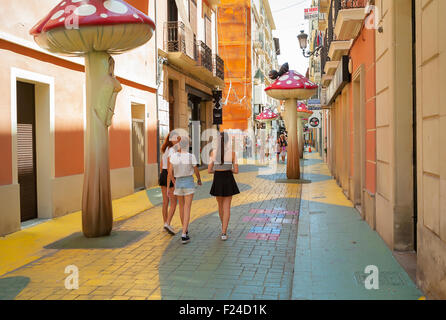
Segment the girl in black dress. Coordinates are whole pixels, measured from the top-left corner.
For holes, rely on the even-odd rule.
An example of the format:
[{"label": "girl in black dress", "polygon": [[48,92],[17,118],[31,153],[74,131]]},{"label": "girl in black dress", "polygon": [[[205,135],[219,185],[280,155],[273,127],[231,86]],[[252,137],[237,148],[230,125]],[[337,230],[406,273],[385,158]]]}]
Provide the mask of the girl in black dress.
[{"label": "girl in black dress", "polygon": [[230,142],[229,136],[225,133],[221,133],[220,138],[217,144],[217,148],[212,151],[208,168],[208,173],[214,173],[214,178],[210,193],[213,196],[215,196],[218,204],[219,215],[222,223],[222,233],[221,238],[223,241],[227,240],[227,230],[230,218],[231,201],[233,196],[240,193],[236,182],[234,178],[233,174],[238,174],[238,167],[236,155],[232,150],[232,145]]}]

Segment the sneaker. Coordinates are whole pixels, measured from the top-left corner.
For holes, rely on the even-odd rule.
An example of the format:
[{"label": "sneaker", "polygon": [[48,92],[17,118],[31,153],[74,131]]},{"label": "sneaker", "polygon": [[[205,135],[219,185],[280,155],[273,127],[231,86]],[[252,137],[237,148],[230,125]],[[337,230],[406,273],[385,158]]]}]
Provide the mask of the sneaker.
[{"label": "sneaker", "polygon": [[227,236],[226,234],[222,234],[221,236],[221,240],[224,241],[226,241],[228,237]]},{"label": "sneaker", "polygon": [[183,235],[181,239],[183,244],[186,244],[190,242],[190,239],[188,235],[187,234],[184,238]]},{"label": "sneaker", "polygon": [[175,230],[169,225],[165,224],[164,227],[164,228],[169,234],[174,235],[176,234]]}]

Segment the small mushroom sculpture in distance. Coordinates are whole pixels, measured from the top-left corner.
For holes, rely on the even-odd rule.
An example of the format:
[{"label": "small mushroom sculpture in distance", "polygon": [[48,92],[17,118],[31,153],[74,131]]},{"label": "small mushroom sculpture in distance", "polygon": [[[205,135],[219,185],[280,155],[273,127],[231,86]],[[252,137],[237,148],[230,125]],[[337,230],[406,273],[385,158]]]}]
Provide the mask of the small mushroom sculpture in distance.
[{"label": "small mushroom sculpture in distance", "polygon": [[308,117],[310,117],[313,113],[313,111],[308,110],[307,106],[302,102],[298,102],[297,111],[297,116],[299,119],[297,123],[298,127],[298,141],[300,156],[300,158],[303,158],[304,147],[303,130],[303,124],[305,123],[304,119],[305,117],[308,122]]},{"label": "small mushroom sculpture in distance", "polygon": [[122,0],[63,0],[31,29],[30,33],[39,46],[53,53],[70,56],[81,56],[85,58],[86,87],[87,119],[86,142],[86,152],[83,193],[82,200],[82,227],[85,237],[97,237],[106,236],[111,233],[113,222],[110,182],[109,147],[108,128],[111,124],[118,93],[122,88],[119,82],[114,75],[114,60],[111,55],[125,52],[138,47],[150,40],[155,29],[155,24],[149,17]]},{"label": "small mushroom sculpture in distance", "polygon": [[285,114],[284,118],[288,133],[288,147],[287,151],[288,155],[287,164],[287,179],[300,179],[300,159],[298,143],[298,132],[297,109],[297,100],[306,100],[313,96],[317,91],[318,86],[294,70],[289,70],[287,62],[281,68],[280,72],[272,71],[270,73],[270,78],[277,81],[265,89],[266,94],[273,98],[280,100],[285,100]]},{"label": "small mushroom sculpture in distance", "polygon": [[271,109],[265,109],[263,112],[256,117],[256,120],[260,122],[266,123],[266,129],[268,134],[270,134],[271,126],[271,122],[279,118],[279,115],[275,114]]}]

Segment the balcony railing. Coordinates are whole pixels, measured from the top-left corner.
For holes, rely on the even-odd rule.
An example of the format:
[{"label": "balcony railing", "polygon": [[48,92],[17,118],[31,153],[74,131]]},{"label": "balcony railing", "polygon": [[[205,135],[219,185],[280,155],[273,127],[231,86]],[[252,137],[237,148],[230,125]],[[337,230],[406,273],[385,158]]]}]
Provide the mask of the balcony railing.
[{"label": "balcony railing", "polygon": [[215,76],[223,80],[224,80],[224,60],[217,55],[214,55],[214,76]]},{"label": "balcony railing", "polygon": [[333,10],[335,3],[338,0],[332,0],[330,6],[328,18],[328,26],[326,34],[327,38],[326,39],[326,47],[329,48],[331,44],[331,43],[334,39],[334,14]]},{"label": "balcony railing", "polygon": [[328,36],[327,33],[325,34],[324,45],[321,50],[321,74],[323,75],[324,73],[326,62],[329,61],[328,53],[329,49],[329,44],[327,47],[327,40]]},{"label": "balcony railing", "polygon": [[164,32],[164,47],[166,52],[180,52],[185,54],[196,61],[197,61],[198,57],[198,51],[196,47],[196,37],[191,30],[186,29],[184,23],[180,21],[171,21],[165,23]]},{"label": "balcony railing", "polygon": [[368,0],[332,0],[333,3],[334,1],[335,18],[334,20],[336,21],[340,10],[351,9],[361,8],[365,8],[368,2]]},{"label": "balcony railing", "polygon": [[164,31],[165,31],[164,36],[164,47],[167,52],[181,52],[186,53],[186,45],[185,26],[183,22],[177,21],[172,21],[167,23],[166,21]]},{"label": "balcony railing", "polygon": [[[212,49],[207,46],[205,42],[201,41],[197,41],[196,36],[193,31],[185,27],[184,23],[180,21],[171,21],[164,24],[164,51],[169,54],[169,62],[196,76],[201,79],[202,78],[212,84],[221,86],[224,79],[224,61],[217,55],[212,56]],[[203,72],[203,69],[196,66],[204,68],[210,72]]]},{"label": "balcony railing", "polygon": [[212,56],[212,50],[202,41],[198,41],[197,45],[198,55],[198,64],[211,72],[213,72]]}]

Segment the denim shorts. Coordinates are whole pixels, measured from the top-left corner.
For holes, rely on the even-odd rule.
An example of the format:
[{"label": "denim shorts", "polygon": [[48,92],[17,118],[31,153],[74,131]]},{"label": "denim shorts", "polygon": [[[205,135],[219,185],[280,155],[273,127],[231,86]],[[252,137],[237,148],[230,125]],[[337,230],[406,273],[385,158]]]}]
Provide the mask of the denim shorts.
[{"label": "denim shorts", "polygon": [[174,195],[181,196],[189,195],[195,193],[195,185],[193,176],[187,176],[185,177],[180,177],[176,178]]}]

